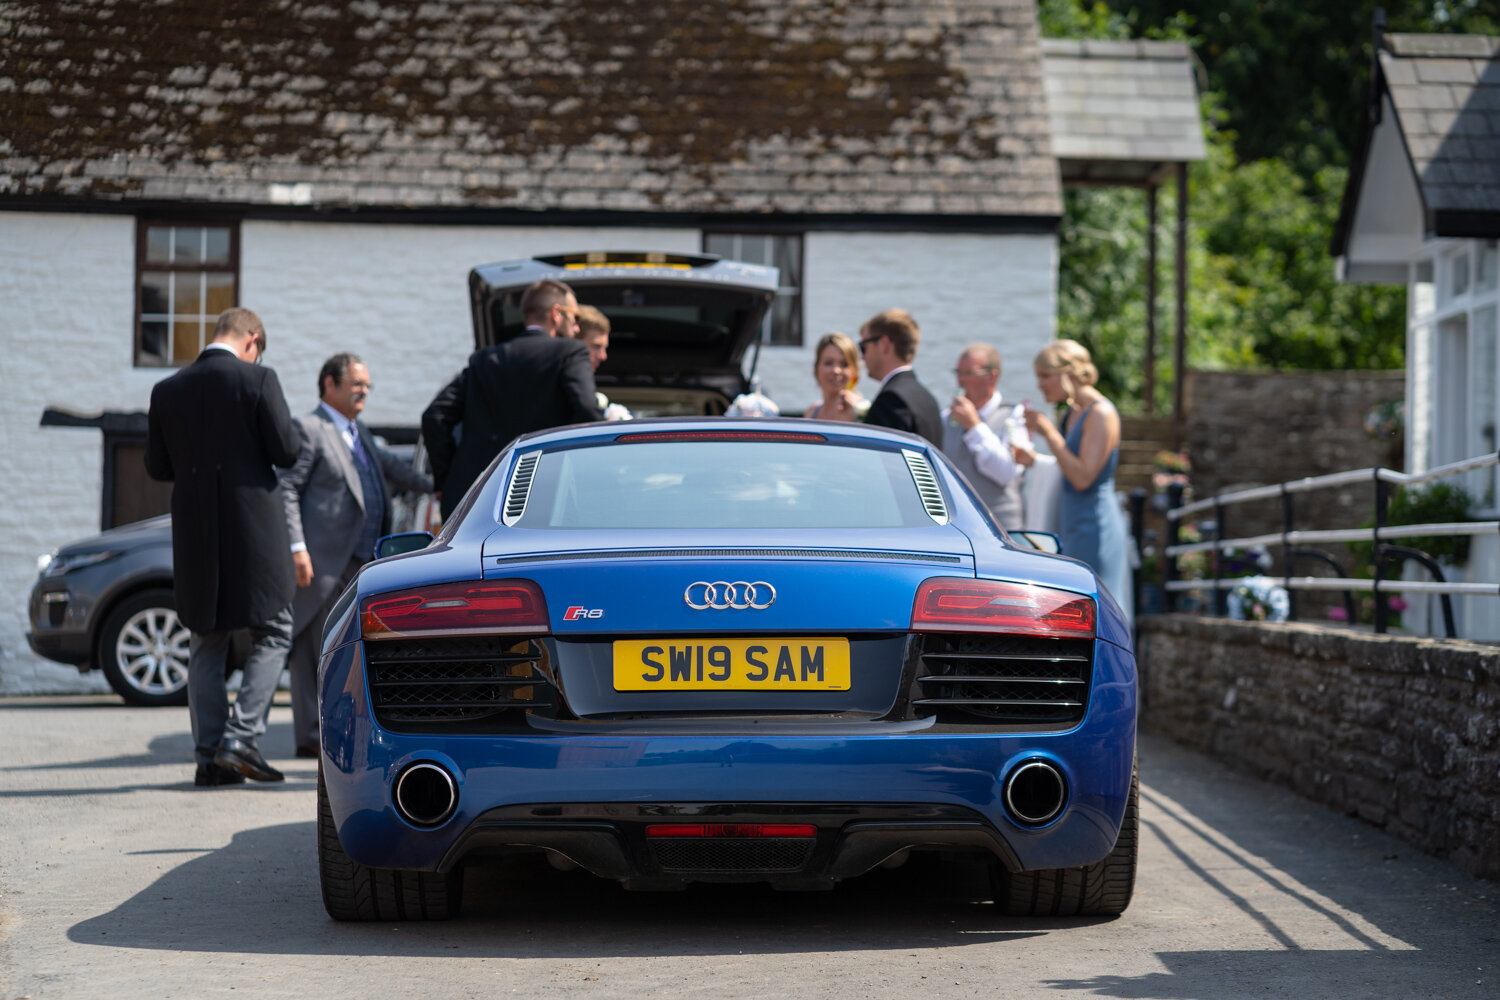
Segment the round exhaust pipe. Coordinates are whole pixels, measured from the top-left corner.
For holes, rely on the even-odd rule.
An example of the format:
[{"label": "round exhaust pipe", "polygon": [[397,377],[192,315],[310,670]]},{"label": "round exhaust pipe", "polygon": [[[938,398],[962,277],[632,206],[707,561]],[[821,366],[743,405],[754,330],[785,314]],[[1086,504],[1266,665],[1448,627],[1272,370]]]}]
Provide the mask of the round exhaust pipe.
[{"label": "round exhaust pipe", "polygon": [[1037,826],[1050,822],[1061,813],[1067,797],[1067,784],[1061,772],[1050,761],[1034,758],[1022,762],[1012,770],[1004,782],[1003,791],[1005,805],[1015,819],[1024,825]]},{"label": "round exhaust pipe", "polygon": [[434,827],[442,824],[454,813],[457,803],[457,784],[448,770],[434,763],[425,761],[412,764],[402,770],[395,780],[392,793],[394,806],[401,817],[415,826]]}]

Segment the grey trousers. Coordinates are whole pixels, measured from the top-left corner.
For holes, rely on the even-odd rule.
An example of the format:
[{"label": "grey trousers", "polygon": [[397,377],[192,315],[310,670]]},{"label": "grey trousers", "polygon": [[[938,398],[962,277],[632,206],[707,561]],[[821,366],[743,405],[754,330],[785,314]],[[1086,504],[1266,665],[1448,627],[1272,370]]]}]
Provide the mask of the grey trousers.
[{"label": "grey trousers", "polygon": [[318,700],[318,671],[324,626],[327,616],[364,562],[352,557],[325,602],[292,639],[290,656],[287,661],[293,717],[294,744],[298,748],[316,748],[320,747]]},{"label": "grey trousers", "polygon": [[268,712],[291,644],[292,613],[289,605],[272,619],[250,626],[251,648],[244,665],[240,690],[234,704],[230,706],[225,678],[231,631],[192,632],[189,650],[188,700],[196,763],[210,764],[220,742],[224,737],[236,737],[254,746],[257,738],[265,732]]}]

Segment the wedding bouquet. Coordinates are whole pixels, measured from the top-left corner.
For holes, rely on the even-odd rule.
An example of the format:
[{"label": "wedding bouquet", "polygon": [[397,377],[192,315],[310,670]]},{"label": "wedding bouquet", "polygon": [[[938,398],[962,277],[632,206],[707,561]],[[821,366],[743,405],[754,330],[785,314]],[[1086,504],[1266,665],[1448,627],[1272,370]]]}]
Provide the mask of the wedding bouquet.
[{"label": "wedding bouquet", "polygon": [[1279,622],[1287,620],[1290,610],[1290,601],[1286,589],[1267,576],[1251,576],[1242,578],[1228,594],[1227,602],[1229,615],[1232,619]]}]

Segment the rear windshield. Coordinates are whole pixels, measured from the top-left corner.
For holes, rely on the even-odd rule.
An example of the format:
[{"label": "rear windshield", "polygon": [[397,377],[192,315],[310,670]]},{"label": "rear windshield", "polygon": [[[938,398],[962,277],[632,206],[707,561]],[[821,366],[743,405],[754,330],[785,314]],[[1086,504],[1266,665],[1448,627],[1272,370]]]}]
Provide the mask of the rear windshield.
[{"label": "rear windshield", "polygon": [[901,453],[840,445],[758,442],[655,442],[576,448],[541,455],[525,512],[517,527],[551,529],[661,528],[883,528],[931,524]]}]

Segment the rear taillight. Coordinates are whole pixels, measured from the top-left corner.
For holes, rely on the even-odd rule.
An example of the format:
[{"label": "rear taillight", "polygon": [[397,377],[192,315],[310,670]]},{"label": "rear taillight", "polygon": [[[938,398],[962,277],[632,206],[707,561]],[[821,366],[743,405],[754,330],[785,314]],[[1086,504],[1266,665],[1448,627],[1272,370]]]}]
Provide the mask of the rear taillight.
[{"label": "rear taillight", "polygon": [[924,629],[997,632],[1067,638],[1094,638],[1096,626],[1096,605],[1092,598],[1075,593],[1025,584],[967,579],[936,578],[923,581],[913,607],[912,630]]},{"label": "rear taillight", "polygon": [[716,823],[712,824],[655,824],[646,826],[646,836],[653,838],[725,838],[744,839],[767,838],[812,838],[816,836],[816,827],[812,824],[752,824]]},{"label": "rear taillight", "polygon": [[549,626],[544,598],[538,586],[530,580],[511,579],[440,584],[374,595],[366,598],[361,606],[361,626],[364,639],[375,639],[435,633],[457,632],[480,634],[545,631]]}]

